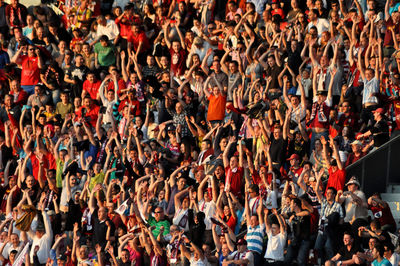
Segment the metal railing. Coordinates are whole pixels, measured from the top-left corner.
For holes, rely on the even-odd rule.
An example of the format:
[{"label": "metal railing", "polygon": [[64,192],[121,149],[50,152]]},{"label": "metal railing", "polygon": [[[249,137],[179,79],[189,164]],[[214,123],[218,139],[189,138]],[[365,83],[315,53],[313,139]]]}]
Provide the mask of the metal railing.
[{"label": "metal railing", "polygon": [[375,192],[385,193],[388,185],[400,184],[400,135],[398,135],[374,151],[368,154],[346,168],[346,176],[348,180],[351,176],[356,176],[360,182],[361,188],[367,196]]}]

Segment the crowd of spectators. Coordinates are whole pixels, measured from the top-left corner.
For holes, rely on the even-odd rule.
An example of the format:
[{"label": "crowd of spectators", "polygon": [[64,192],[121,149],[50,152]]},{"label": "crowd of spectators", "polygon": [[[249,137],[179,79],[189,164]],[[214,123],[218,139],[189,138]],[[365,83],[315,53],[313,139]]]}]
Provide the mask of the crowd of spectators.
[{"label": "crowd of spectators", "polygon": [[400,134],[400,3],[395,0],[178,0],[70,0],[55,2],[44,0],[37,6],[26,6],[14,0],[7,4],[0,0],[0,265],[160,266],[301,265],[399,265],[397,226],[389,206],[378,193],[365,196],[359,176],[346,176],[346,168]]}]

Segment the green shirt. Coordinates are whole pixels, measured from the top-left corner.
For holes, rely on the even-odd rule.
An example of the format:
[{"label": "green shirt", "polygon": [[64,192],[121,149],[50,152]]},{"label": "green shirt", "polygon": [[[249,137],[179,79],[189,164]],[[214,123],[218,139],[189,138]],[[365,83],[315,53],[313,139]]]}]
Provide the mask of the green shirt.
[{"label": "green shirt", "polygon": [[89,186],[89,190],[91,191],[97,183],[98,184],[102,184],[104,180],[105,176],[106,175],[102,172],[99,173],[95,175],[95,176],[91,178]]},{"label": "green shirt", "polygon": [[166,220],[162,220],[157,222],[153,216],[150,216],[148,220],[148,224],[151,226],[155,226],[156,227],[152,232],[155,237],[157,237],[159,234],[161,226],[164,226],[164,230],[163,234],[164,236],[168,234],[169,234],[170,230],[170,223]]},{"label": "green shirt", "polygon": [[64,162],[62,160],[58,159],[57,158],[56,165],[56,184],[57,188],[61,188],[62,186],[62,175],[64,166]]},{"label": "green shirt", "polygon": [[66,105],[65,106],[62,102],[58,102],[56,106],[56,114],[60,114],[62,119],[65,119],[65,115],[68,113],[73,113],[74,109],[72,104],[70,103],[69,103]]},{"label": "green shirt", "polygon": [[105,67],[107,67],[111,65],[115,65],[116,61],[116,55],[115,57],[116,50],[115,46],[112,44],[108,43],[108,45],[104,47],[105,46],[102,46],[100,42],[99,42],[95,44],[94,49],[94,50],[98,57],[97,57],[99,65]]}]

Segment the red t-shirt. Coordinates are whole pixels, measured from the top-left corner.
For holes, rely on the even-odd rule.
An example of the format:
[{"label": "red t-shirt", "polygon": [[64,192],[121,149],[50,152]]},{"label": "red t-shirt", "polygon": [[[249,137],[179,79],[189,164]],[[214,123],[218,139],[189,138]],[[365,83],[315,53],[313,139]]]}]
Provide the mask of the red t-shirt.
[{"label": "red t-shirt", "polygon": [[331,166],[329,169],[329,177],[326,188],[333,187],[338,191],[341,190],[343,191],[344,186],[345,182],[346,171],[344,170],[337,169],[334,173]]},{"label": "red t-shirt", "polygon": [[95,81],[97,82],[92,83],[88,80],[85,80],[83,84],[83,90],[87,92],[93,100],[97,99],[97,96],[101,82],[99,81]]},{"label": "red t-shirt", "polygon": [[[39,169],[40,163],[36,156],[37,155],[32,154],[30,157],[32,167],[33,177],[36,179],[34,180],[38,180],[39,176],[38,177],[39,171]],[[44,163],[44,168],[48,168],[48,162],[45,158]],[[42,175],[42,179],[45,179],[45,172],[43,171]]]},{"label": "red t-shirt", "polygon": [[128,100],[123,100],[125,101],[121,102],[119,107],[118,110],[120,113],[124,108],[124,107],[130,104],[132,105],[132,107],[131,114],[135,114],[133,115],[138,116],[141,114],[140,103],[139,101],[135,100],[130,101]]},{"label": "red t-shirt", "polygon": [[[118,90],[117,92],[119,96],[121,90],[125,90],[126,89],[126,85],[123,79],[119,79],[118,82]],[[115,90],[114,83],[115,82],[109,82],[108,86],[107,87],[107,91],[110,90]]]},{"label": "red t-shirt", "polygon": [[229,218],[227,221],[225,216],[224,214],[221,218],[223,219],[232,231],[236,231],[235,230],[237,219],[232,215],[231,214]]},{"label": "red t-shirt", "polygon": [[382,226],[387,224],[391,224],[395,226],[396,226],[396,223],[394,219],[391,211],[389,207],[383,208],[379,206],[376,206],[368,205],[368,207],[372,212],[374,216],[375,219],[378,219],[381,225]]},{"label": "red t-shirt", "polygon": [[144,32],[141,32],[136,35],[131,31],[130,32],[127,39],[128,41],[128,42],[132,43],[135,51],[138,49],[140,42],[142,42],[142,46],[141,53],[147,51],[150,47],[149,41],[147,37]]},{"label": "red t-shirt", "polygon": [[118,19],[118,18],[115,19],[115,23],[119,26],[120,32],[120,36],[126,39],[128,38],[131,31],[131,26],[133,19],[134,18],[129,18],[125,15],[123,18],[127,19],[126,20],[125,22],[122,22],[122,19]]},{"label": "red t-shirt", "polygon": [[226,181],[225,182],[225,186],[226,188],[229,183],[230,191],[236,196],[240,195],[243,184],[242,180],[243,178],[244,169],[241,167],[237,167],[236,170],[231,170],[230,166],[229,166],[225,168]]},{"label": "red t-shirt", "polygon": [[77,113],[78,117],[82,117],[82,108],[84,108],[86,109],[86,113],[85,116],[88,120],[88,123],[92,125],[94,128],[96,125],[99,112],[99,106],[92,104],[91,108],[89,109],[83,106],[81,106]]},{"label": "red t-shirt", "polygon": [[36,85],[40,80],[40,70],[38,66],[38,57],[30,57],[26,55],[22,55],[24,56],[21,56],[22,65],[21,78],[21,85]]},{"label": "red t-shirt", "polygon": [[186,67],[186,63],[187,51],[183,49],[182,49],[177,53],[171,48],[170,47],[171,63],[171,69],[176,77],[177,76],[183,75]]},{"label": "red t-shirt", "polygon": [[347,160],[345,166],[346,167],[352,164],[360,159],[367,154],[363,153],[365,152],[361,152],[360,156],[356,156],[354,153],[350,153],[348,157],[347,156]]}]

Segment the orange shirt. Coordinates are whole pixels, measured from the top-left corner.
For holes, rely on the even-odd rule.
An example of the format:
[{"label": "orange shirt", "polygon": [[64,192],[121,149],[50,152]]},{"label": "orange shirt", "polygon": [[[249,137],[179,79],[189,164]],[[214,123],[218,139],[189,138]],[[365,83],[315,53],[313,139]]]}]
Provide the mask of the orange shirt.
[{"label": "orange shirt", "polygon": [[225,116],[225,112],[226,98],[225,96],[220,95],[217,97],[213,95],[208,96],[209,103],[207,117],[208,122],[209,121],[218,120],[223,120]]}]

